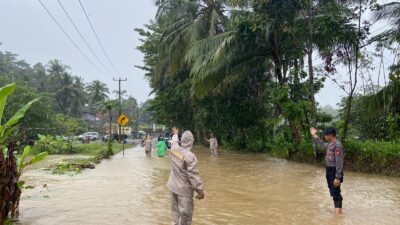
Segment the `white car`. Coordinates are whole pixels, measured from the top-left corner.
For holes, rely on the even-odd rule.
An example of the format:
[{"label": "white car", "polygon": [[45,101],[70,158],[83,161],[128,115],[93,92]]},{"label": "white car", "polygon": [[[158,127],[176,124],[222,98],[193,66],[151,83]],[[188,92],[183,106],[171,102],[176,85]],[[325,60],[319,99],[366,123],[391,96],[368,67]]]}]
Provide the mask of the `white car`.
[{"label": "white car", "polygon": [[95,132],[89,132],[79,135],[78,140],[82,141],[87,140],[94,141],[99,140],[99,133]]}]

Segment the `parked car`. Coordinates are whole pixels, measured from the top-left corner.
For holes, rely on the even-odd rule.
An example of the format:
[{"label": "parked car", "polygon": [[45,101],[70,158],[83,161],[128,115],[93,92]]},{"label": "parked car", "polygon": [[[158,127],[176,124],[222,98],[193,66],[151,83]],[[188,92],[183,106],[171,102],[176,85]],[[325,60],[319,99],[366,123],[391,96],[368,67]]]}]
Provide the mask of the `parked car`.
[{"label": "parked car", "polygon": [[122,134],[123,135],[119,135],[122,137],[119,137],[118,133],[113,133],[112,138],[113,136],[113,140],[120,140],[118,139],[124,140],[128,138],[128,135]]},{"label": "parked car", "polygon": [[82,134],[78,136],[78,140],[81,141],[89,140],[91,141],[95,141],[99,139],[99,133],[95,132],[88,132],[83,134]]},{"label": "parked car", "polygon": [[[112,140],[117,141],[119,140],[119,137],[118,133],[113,133],[112,136]],[[109,135],[104,135],[101,140],[104,142],[107,142],[109,138]],[[124,134],[121,135],[121,140],[126,140],[128,137],[128,135]]]}]

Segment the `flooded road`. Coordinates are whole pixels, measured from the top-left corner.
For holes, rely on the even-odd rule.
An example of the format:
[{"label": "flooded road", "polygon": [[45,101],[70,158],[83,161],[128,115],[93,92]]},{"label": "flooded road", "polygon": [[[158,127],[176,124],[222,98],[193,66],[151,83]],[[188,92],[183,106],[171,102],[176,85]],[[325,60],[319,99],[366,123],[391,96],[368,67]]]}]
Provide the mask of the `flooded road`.
[{"label": "flooded road", "polygon": [[[206,190],[206,198],[202,201],[196,200],[193,224],[221,225],[228,224],[240,225],[263,224],[400,224],[400,179],[357,173],[345,172],[345,180],[342,187],[344,200],[344,214],[338,217],[333,214],[333,204],[326,185],[324,168],[272,158],[262,155],[233,153],[219,150],[220,157],[216,159],[210,158],[208,149],[203,148],[194,150],[199,159],[199,167]],[[143,148],[134,148],[125,152],[125,157],[119,154],[109,161],[105,160],[93,170],[88,170],[74,177],[53,175],[46,171],[30,170],[23,176],[29,185],[37,186],[32,190],[25,190],[20,204],[21,210],[21,219],[19,224],[28,225],[32,224],[45,225],[100,225],[105,224],[128,225],[132,224],[145,225],[171,224],[169,192],[165,189],[170,170],[169,158],[159,158],[145,159]]]}]

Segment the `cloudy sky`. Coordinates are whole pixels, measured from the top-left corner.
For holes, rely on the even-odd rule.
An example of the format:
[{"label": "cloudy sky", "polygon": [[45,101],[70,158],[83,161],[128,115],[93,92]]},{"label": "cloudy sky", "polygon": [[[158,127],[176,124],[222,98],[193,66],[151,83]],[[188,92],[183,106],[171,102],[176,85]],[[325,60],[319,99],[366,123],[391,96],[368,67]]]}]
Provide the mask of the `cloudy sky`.
[{"label": "cloudy sky", "polygon": [[[101,72],[85,59],[63,33],[47,13],[38,0],[0,0],[0,51],[10,51],[19,55],[19,59],[24,59],[31,64],[41,62],[45,64],[52,59],[60,59],[62,63],[72,67],[71,73],[83,77],[86,83],[96,79],[108,84],[111,90],[115,90],[119,86],[112,80],[119,77],[128,78],[128,82],[123,82],[122,87],[127,90],[128,94],[133,96],[142,102],[149,98],[150,89],[147,82],[144,78],[144,71],[137,69],[134,65],[142,65],[142,54],[135,48],[140,45],[139,36],[134,30],[149,22],[154,17],[156,10],[152,0],[81,0],[97,33],[104,48],[116,70],[116,73],[105,56],[92,31],[85,17],[78,0],[60,0],[66,10],[99,59],[98,61],[86,46],[68,19],[57,0],[41,0],[63,28],[94,64],[105,73]],[[331,82],[327,81],[324,89],[318,94],[317,99],[321,105],[329,105],[336,106],[344,92]],[[100,65],[99,61],[103,62],[104,68]]]}]

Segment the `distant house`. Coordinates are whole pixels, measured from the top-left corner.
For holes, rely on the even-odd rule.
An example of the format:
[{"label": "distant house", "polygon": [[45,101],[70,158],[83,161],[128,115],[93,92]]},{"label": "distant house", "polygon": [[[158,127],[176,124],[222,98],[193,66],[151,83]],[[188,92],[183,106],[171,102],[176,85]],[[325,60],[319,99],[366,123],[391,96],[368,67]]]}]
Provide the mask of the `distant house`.
[{"label": "distant house", "polygon": [[82,119],[90,122],[95,122],[96,120],[96,114],[91,112],[82,112]]}]

